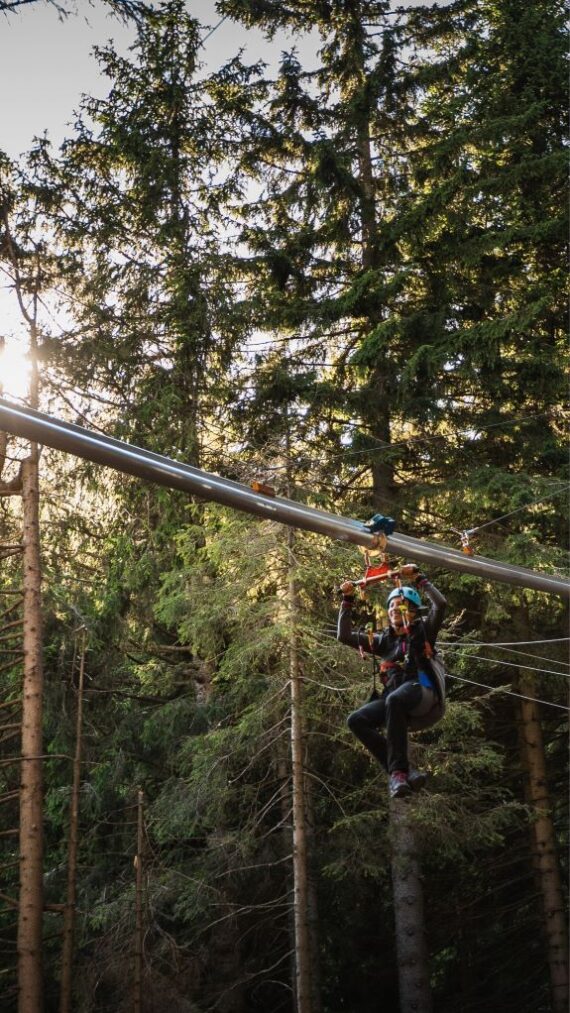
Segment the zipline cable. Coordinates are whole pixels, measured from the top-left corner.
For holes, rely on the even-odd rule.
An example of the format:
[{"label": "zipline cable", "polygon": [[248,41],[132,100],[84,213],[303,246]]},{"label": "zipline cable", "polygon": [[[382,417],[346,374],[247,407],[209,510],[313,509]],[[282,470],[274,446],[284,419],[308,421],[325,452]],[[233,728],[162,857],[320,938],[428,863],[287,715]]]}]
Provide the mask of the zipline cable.
[{"label": "zipline cable", "polygon": [[[424,436],[410,437],[394,443],[385,442],[378,449],[371,448],[353,451],[347,450],[327,458],[319,458],[311,459],[306,463],[312,465],[365,454],[373,456],[385,451],[391,451],[418,442],[432,442],[438,440],[451,441],[455,435],[461,435],[473,431],[476,435],[491,428],[504,427],[524,423],[533,419],[549,416],[551,412],[541,412],[531,415],[507,419],[501,422],[490,424],[486,426],[472,427],[466,430],[458,430],[456,434],[447,435],[441,434],[430,436]],[[281,471],[287,468],[287,465],[275,465],[265,469],[274,472]],[[475,440],[475,436],[465,441],[472,444]]]},{"label": "zipline cable", "polygon": [[560,709],[570,713],[570,708],[565,706],[548,701],[507,690],[502,687],[494,687],[462,677],[456,676],[448,672],[447,676],[452,679],[487,689],[493,693],[501,693],[529,701]]},{"label": "zipline cable", "polygon": [[[518,655],[535,660],[541,660],[569,669],[568,662],[560,661],[543,656],[540,656],[526,652],[522,652],[512,648],[502,648],[497,645],[487,644],[486,646],[507,652],[508,653]],[[469,643],[462,645],[450,644],[445,646],[445,650],[449,650],[458,652],[471,647],[478,649],[479,645]],[[478,657],[474,654],[468,656]],[[563,672],[559,674],[567,674]],[[497,662],[500,663],[500,658]]]},{"label": "zipline cable", "polygon": [[[458,644],[458,646],[468,646],[472,644],[478,646],[506,647],[515,646],[521,646],[537,644],[544,644],[570,642],[570,637],[563,637],[559,638],[555,638],[532,640],[520,640],[512,642],[487,642],[473,641],[463,644]],[[451,642],[445,642],[446,645],[452,646]]]},{"label": "zipline cable", "polygon": [[[487,658],[480,655],[470,654],[467,657],[487,662],[494,665],[514,667],[537,672],[543,674],[550,674],[560,676],[566,678],[570,678],[570,673],[549,670],[516,662],[501,659],[501,660]],[[447,653],[447,647],[442,647],[442,653]],[[456,648],[456,653],[460,652],[461,648]]]},{"label": "zipline cable", "polygon": [[[462,651],[470,647],[479,648],[479,647],[500,648],[504,648],[508,649],[507,645],[497,644],[486,642],[471,642],[463,644],[462,643],[445,641],[440,639],[438,642],[441,653],[456,652]],[[559,665],[567,667],[567,663],[553,659],[517,651],[509,652],[517,654],[521,653],[524,657],[547,661]],[[325,625],[322,628],[325,635],[336,640],[336,625]],[[531,644],[567,642],[568,638],[562,638],[559,640],[535,641],[526,642],[526,641],[512,642],[523,646],[527,643]],[[499,659],[493,659],[494,663],[499,664],[506,663]],[[536,669],[538,671],[542,671],[547,675],[549,670]],[[470,656],[477,658],[482,656],[474,654]],[[556,674],[567,674],[561,672]]]},{"label": "zipline cable", "polygon": [[[377,538],[362,521],[327,512],[281,496],[269,497],[248,486],[125,442],[95,432],[29,408],[23,408],[0,397],[0,429],[51,447],[160,485],[175,489],[277,522],[369,548],[377,547]],[[447,568],[525,588],[529,588],[570,598],[570,583],[545,573],[479,556],[468,556],[461,551],[394,532],[387,538],[386,547],[389,552],[429,564],[438,563]]]},{"label": "zipline cable", "polygon": [[558,491],[554,491],[545,496],[519,507],[512,511],[497,518],[485,522],[475,527],[466,529],[466,534],[471,535],[489,526],[502,521],[512,516],[533,506],[547,501],[550,499],[562,494],[563,492],[570,493],[570,488],[566,482],[558,487]]},{"label": "zipline cable", "polygon": [[[326,458],[311,459],[308,463],[312,465],[320,463],[324,464],[336,459],[366,453],[373,456],[384,450],[392,450],[407,446],[411,443],[444,440],[450,441],[456,435],[463,435],[471,430],[459,430],[454,434],[448,436],[444,434],[422,437],[414,437],[395,443],[387,443],[371,437],[375,442],[382,442],[382,446],[375,450],[349,451]],[[560,495],[565,491],[570,491],[568,485],[564,483],[556,486],[554,491],[538,499],[523,505],[508,513],[483,523],[475,527],[466,529],[466,534],[473,534],[482,529],[499,522],[522,511]],[[499,422],[477,427],[474,432],[479,433],[492,428],[509,426],[532,419],[549,415],[548,411],[532,415],[504,420]],[[214,450],[203,444],[211,453],[216,454],[235,465],[235,459],[220,450]],[[263,470],[275,472],[287,469],[287,465],[280,466],[268,466]],[[104,432],[91,422],[91,426],[101,433]],[[215,28],[218,28],[225,19],[224,17]],[[431,515],[426,511],[419,511],[426,514]],[[23,399],[15,398],[22,403]],[[220,431],[219,427],[211,427]],[[468,441],[473,442],[475,436]]]},{"label": "zipline cable", "polygon": [[[348,451],[333,455],[328,458],[318,458],[310,459],[307,463],[311,466],[318,464],[326,464],[331,461],[364,454],[375,456],[383,451],[392,451],[416,442],[426,442],[443,439],[449,441],[454,437],[442,434],[429,437],[414,437],[394,443],[383,442],[381,447],[355,451]],[[480,530],[504,520],[535,505],[543,503],[564,493],[570,493],[569,483],[560,483],[555,486],[554,490],[497,518],[489,520],[477,526],[466,529],[466,534],[474,534]],[[513,425],[530,419],[548,416],[550,412],[544,412],[533,415],[478,427],[474,430],[477,434],[494,427]],[[275,473],[288,469],[288,465],[266,466],[265,471]],[[452,435],[463,434],[469,430],[464,430]],[[474,436],[468,442],[474,442]],[[376,438],[371,438],[378,442]]]},{"label": "zipline cable", "polygon": [[226,15],[205,35],[203,39],[201,39],[200,45],[203,46],[208,39],[215,33],[227,19],[228,15]]},{"label": "zipline cable", "polygon": [[[507,665],[511,667],[524,668],[542,674],[550,674],[570,679],[570,672],[549,670],[502,659],[492,659],[484,657],[480,655],[470,653],[464,656],[478,660],[486,661],[495,665]],[[458,654],[463,651],[469,646],[480,646],[478,645],[453,645],[440,641],[440,649],[442,654],[453,653]],[[557,661],[554,659],[544,658],[532,655],[524,654],[524,652],[513,651],[510,653],[520,654],[525,657],[531,657],[567,667],[566,663]],[[499,645],[486,644],[487,647],[494,647]]]},{"label": "zipline cable", "polygon": [[[553,490],[540,498],[520,506],[514,510],[497,518],[484,522],[476,527],[466,529],[466,534],[473,534],[483,528],[501,521],[517,513],[561,494],[565,491],[570,492],[570,488],[567,483],[556,483]],[[418,440],[439,439],[451,440],[450,436],[441,435],[432,437],[419,437],[397,443],[389,444],[384,441],[382,448],[368,450],[371,455],[375,455],[386,449],[394,449],[405,446]],[[223,451],[214,449],[204,442],[202,445],[212,453],[216,454],[234,465],[239,463],[242,469],[248,468],[248,462],[239,462],[233,457]],[[324,464],[339,457],[345,457],[353,452],[349,452],[338,455],[333,455],[329,458],[315,458],[308,461],[309,465]],[[258,465],[262,470],[275,473],[286,469],[288,465],[274,466]],[[438,516],[433,512],[417,508],[405,511],[412,515],[419,512],[438,520]],[[488,427],[480,427],[480,431],[498,425],[506,425],[521,421],[517,419],[510,422],[496,423]],[[256,450],[264,449],[258,444],[254,444],[249,440],[241,441]],[[209,422],[209,427],[225,436],[225,431]],[[462,533],[453,528],[448,528],[456,533]],[[447,520],[439,515],[440,520],[445,521]],[[363,453],[366,451],[358,451],[354,453]],[[300,488],[305,488],[301,483]],[[324,484],[319,481],[319,485]],[[548,413],[539,413],[543,415]]]},{"label": "zipline cable", "polygon": [[[521,694],[511,690],[506,690],[499,687],[494,687],[446,672],[446,676],[456,680],[485,688],[493,692],[501,692],[515,697],[540,703],[546,706],[550,706],[559,709],[570,712],[570,708],[565,706],[554,703],[550,701],[546,701],[536,697],[532,697]],[[330,640],[336,641],[336,637],[324,634]],[[445,646],[442,650],[442,654],[445,655]],[[551,673],[559,675],[562,673]],[[495,662],[497,665],[501,662]],[[515,666],[519,668],[524,666]],[[491,660],[489,659],[480,659],[483,660]]]}]

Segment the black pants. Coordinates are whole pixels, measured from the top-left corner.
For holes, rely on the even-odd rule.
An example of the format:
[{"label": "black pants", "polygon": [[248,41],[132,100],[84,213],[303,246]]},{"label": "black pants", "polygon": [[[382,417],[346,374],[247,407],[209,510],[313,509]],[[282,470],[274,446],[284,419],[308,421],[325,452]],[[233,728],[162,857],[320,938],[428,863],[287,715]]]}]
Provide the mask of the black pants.
[{"label": "black pants", "polygon": [[[388,772],[403,771],[407,773],[409,768],[407,735],[409,716],[429,710],[435,701],[433,691],[422,686],[417,682],[408,681],[396,689],[376,700],[364,705],[350,715],[347,722],[349,728]],[[386,729],[386,738],[377,730],[384,725]]]}]

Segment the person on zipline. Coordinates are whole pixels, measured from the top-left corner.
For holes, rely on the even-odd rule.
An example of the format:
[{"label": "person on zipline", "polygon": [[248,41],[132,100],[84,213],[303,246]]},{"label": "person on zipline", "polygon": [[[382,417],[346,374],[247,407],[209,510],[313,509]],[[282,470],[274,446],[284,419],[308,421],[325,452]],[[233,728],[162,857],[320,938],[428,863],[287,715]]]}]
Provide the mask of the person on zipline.
[{"label": "person on zipline", "polygon": [[[403,797],[422,787],[427,779],[426,773],[410,768],[408,758],[408,729],[410,724],[426,728],[440,718],[442,701],[438,695],[438,683],[430,662],[436,639],[444,618],[447,602],[443,596],[413,564],[407,564],[399,570],[401,577],[414,583],[416,587],[406,586],[393,589],[387,600],[389,626],[373,636],[353,629],[352,616],[355,586],[349,579],[340,586],[343,596],[339,612],[337,638],[340,642],[381,659],[379,669],[384,688],[382,695],[363,705],[348,717],[347,725],[388,773],[390,795],[394,798]],[[419,613],[422,603],[417,587],[425,593],[430,603],[428,615],[423,619]],[[386,738],[378,732],[381,726],[386,728]]]}]

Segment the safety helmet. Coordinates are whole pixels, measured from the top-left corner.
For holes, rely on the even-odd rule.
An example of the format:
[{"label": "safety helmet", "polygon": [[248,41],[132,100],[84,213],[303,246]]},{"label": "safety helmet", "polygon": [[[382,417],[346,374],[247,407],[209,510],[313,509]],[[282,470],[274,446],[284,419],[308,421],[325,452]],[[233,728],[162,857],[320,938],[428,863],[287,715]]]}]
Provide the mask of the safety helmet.
[{"label": "safety helmet", "polygon": [[397,597],[402,597],[407,601],[420,608],[422,604],[419,593],[414,589],[405,585],[404,587],[396,588],[391,592],[387,600],[386,604],[388,608],[393,599]]}]

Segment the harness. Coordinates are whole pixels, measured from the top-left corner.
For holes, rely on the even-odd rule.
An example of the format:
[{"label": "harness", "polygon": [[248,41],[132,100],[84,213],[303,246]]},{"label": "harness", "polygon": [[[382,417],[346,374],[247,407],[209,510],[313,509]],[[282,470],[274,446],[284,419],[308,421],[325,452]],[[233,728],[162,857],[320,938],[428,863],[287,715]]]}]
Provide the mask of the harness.
[{"label": "harness", "polygon": [[[376,678],[380,674],[384,687],[386,684],[381,674],[381,665],[379,665],[377,657],[373,654],[373,649],[375,632],[374,623],[370,622],[364,627],[360,627],[359,633],[364,632],[367,634],[370,650],[370,655],[372,663],[372,687],[369,700],[372,701],[379,698],[380,695],[377,688]],[[359,644],[359,653],[364,664],[366,660],[366,656],[361,644]]]},{"label": "harness", "polygon": [[[398,688],[405,680],[406,669],[411,660],[410,653],[411,645],[407,638],[408,629],[402,643],[404,654],[403,659],[384,659],[380,660],[374,652],[374,645],[376,632],[374,622],[369,622],[364,626],[360,626],[358,630],[359,634],[365,633],[368,639],[369,653],[372,665],[372,685],[369,700],[371,701],[379,698],[377,681],[380,681],[384,689]],[[436,689],[430,674],[422,672],[421,660],[419,655],[415,660],[417,669],[417,678],[420,683],[428,688]],[[421,655],[430,663],[434,655],[434,651],[426,636],[422,648]],[[359,644],[359,651],[361,659],[365,664],[367,655],[363,648],[362,644]]]},{"label": "harness", "polygon": [[[361,602],[368,603],[368,589],[392,581],[396,588],[402,588],[402,578],[399,570],[390,565],[386,551],[388,535],[392,534],[395,524],[393,519],[377,514],[365,525],[374,536],[375,541],[371,549],[363,549],[365,564],[364,577],[353,582],[358,591]],[[400,605],[403,621],[402,632],[404,636],[405,652],[403,660],[391,660],[385,659],[380,662],[374,652],[374,641],[376,630],[376,622],[369,622],[359,627],[358,634],[365,633],[368,639],[369,651],[372,663],[372,684],[370,700],[376,700],[379,696],[377,683],[378,677],[384,689],[400,686],[404,679],[398,677],[404,675],[411,660],[410,651],[412,645],[409,639],[411,632],[409,609],[405,601]],[[425,636],[421,653],[428,661],[433,656],[433,649]],[[363,664],[366,660],[364,649],[359,642],[359,651]],[[420,652],[417,653],[418,680],[420,677]]]}]

